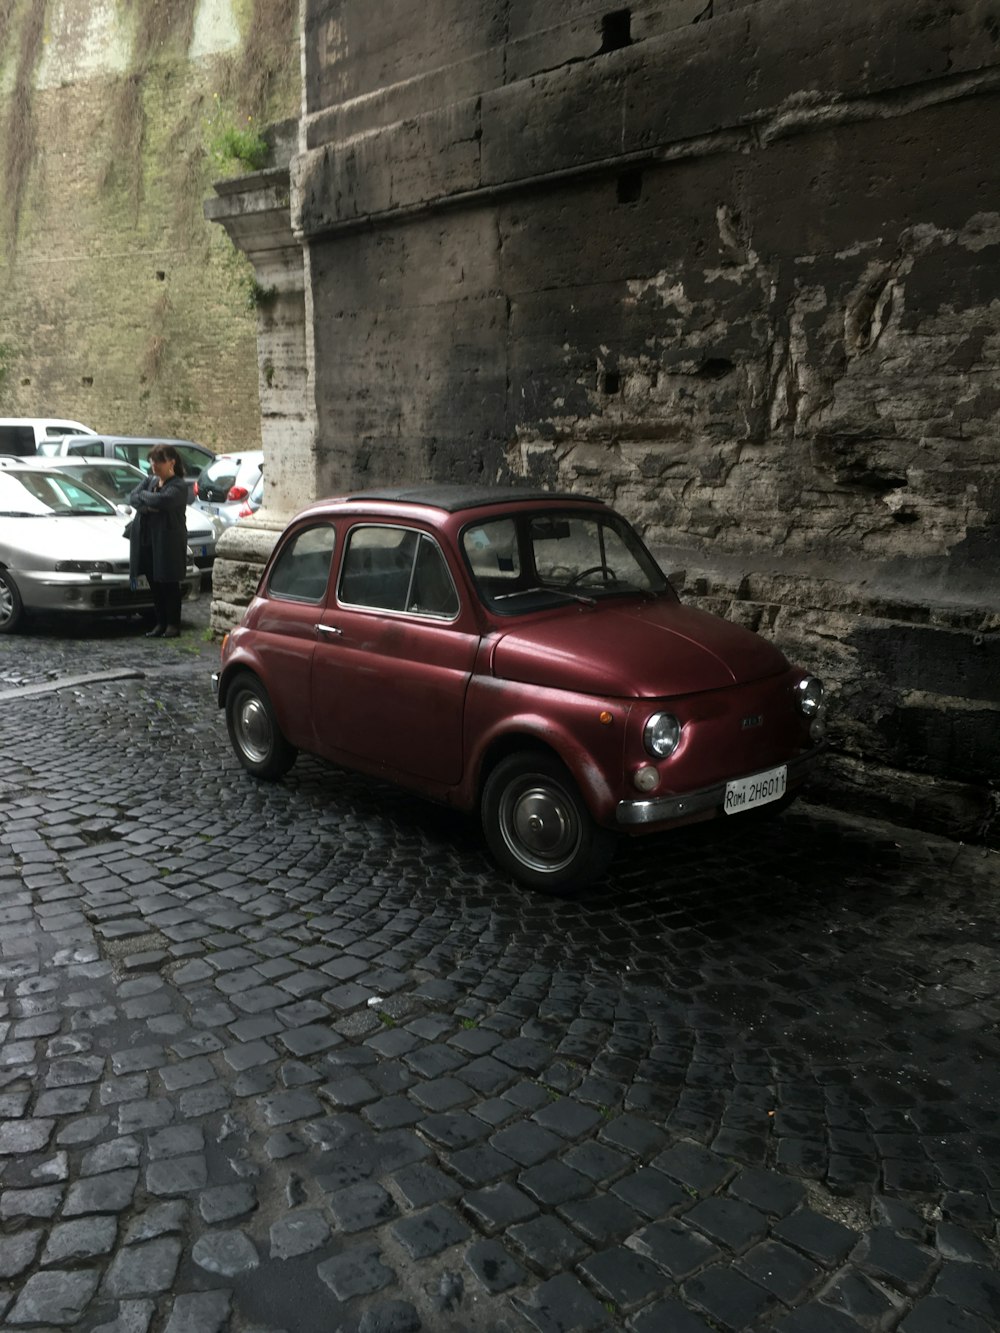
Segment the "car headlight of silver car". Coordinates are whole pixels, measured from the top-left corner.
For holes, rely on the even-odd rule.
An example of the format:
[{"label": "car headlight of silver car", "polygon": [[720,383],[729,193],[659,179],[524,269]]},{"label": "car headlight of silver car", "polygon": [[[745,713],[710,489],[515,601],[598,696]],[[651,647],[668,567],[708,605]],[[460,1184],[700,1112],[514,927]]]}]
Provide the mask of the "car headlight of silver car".
[{"label": "car headlight of silver car", "polygon": [[815,677],[807,677],[798,681],[795,687],[795,692],[798,706],[803,715],[807,717],[815,717],[819,712],[822,706],[824,697],[824,687],[822,681]]},{"label": "car headlight of silver car", "polygon": [[79,574],[105,573],[109,574],[114,572],[114,565],[107,561],[95,561],[66,560],[55,563],[56,572],[72,573]]},{"label": "car headlight of silver car", "polygon": [[662,759],[670,756],[676,750],[681,734],[682,726],[673,714],[659,712],[650,716],[645,725],[643,733],[643,743],[648,753],[654,757]]}]

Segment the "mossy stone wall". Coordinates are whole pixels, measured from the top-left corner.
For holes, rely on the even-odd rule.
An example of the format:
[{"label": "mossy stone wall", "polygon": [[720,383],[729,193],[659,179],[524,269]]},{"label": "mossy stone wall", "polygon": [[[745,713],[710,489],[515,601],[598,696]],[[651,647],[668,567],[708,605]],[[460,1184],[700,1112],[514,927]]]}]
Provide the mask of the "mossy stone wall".
[{"label": "mossy stone wall", "polygon": [[164,0],[153,5],[133,0],[22,0],[0,5],[0,359],[0,414],[71,416],[105,432],[177,435],[198,440],[217,450],[260,446],[256,311],[252,298],[252,271],[222,230],[206,221],[201,207],[214,178],[244,170],[238,162],[220,160],[212,150],[223,129],[262,126],[296,113],[299,97],[297,6],[284,0]]}]

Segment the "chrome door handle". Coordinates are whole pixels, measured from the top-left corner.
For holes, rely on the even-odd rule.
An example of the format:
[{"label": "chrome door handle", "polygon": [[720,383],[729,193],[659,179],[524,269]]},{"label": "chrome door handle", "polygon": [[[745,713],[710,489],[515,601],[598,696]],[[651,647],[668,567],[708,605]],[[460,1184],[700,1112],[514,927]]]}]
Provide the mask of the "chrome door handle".
[{"label": "chrome door handle", "polygon": [[318,633],[333,636],[341,636],[343,631],[336,627],[326,625],[321,623],[317,623],[314,628]]}]

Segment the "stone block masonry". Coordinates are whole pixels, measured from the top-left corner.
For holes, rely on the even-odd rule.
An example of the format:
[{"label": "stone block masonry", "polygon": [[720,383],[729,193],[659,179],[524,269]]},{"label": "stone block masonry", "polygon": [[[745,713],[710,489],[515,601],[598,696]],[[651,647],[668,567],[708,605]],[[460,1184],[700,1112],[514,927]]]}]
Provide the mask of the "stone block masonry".
[{"label": "stone block masonry", "polygon": [[1000,492],[996,470],[1000,388],[998,167],[986,148],[1000,123],[999,13],[968,0],[948,8],[886,0],[817,9],[799,0],[644,3],[612,9],[589,3],[390,3],[374,18],[367,4],[306,4],[303,118],[290,170],[289,231],[303,254],[307,424],[315,412],[315,439],[289,439],[284,477],[313,494],[410,479],[532,481],[601,494],[632,518],[685,592],[754,625],[831,684],[830,793],[968,837],[997,839],[1000,709],[994,669],[1000,623]]}]

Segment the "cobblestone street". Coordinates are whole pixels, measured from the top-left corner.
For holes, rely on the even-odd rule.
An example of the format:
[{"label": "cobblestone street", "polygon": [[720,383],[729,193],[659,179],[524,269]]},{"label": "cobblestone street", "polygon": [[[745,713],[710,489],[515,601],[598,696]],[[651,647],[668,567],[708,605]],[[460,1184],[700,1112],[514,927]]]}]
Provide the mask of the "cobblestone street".
[{"label": "cobblestone street", "polygon": [[630,1333],[852,1333],[994,1333],[1000,1326],[1000,1091],[998,899],[1000,855],[802,804],[767,825],[734,821],[622,845],[605,883],[573,903],[515,888],[491,863],[474,822],[307,757],[278,785],[258,785],[239,768],[209,686],[219,647],[207,639],[208,596],[201,597],[176,642],[146,641],[137,622],[81,627],[42,623],[0,641],[0,1327],[129,1333],[302,1330],[351,1333],[626,1330]]}]

